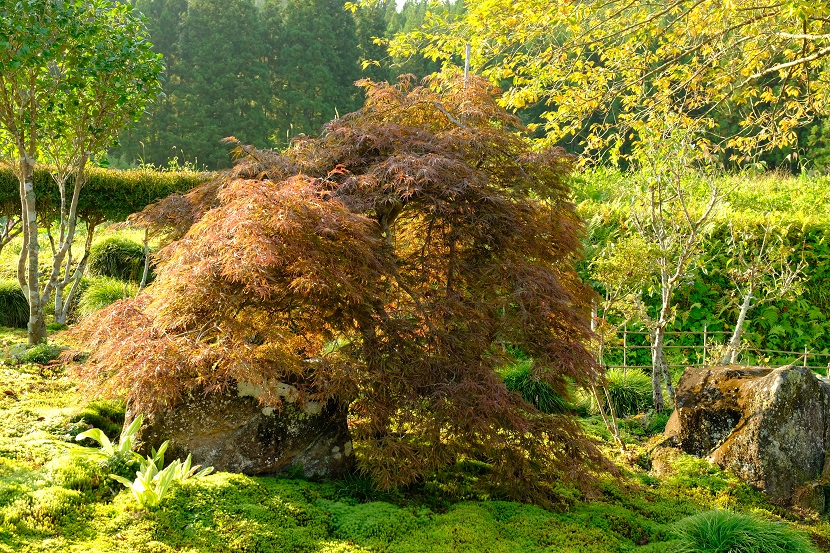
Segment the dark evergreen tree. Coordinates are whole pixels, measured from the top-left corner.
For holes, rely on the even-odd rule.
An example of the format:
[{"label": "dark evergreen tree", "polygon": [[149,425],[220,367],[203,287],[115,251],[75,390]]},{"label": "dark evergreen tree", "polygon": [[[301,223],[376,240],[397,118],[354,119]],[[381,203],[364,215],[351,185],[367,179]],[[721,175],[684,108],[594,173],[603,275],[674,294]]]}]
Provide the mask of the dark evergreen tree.
[{"label": "dark evergreen tree", "polygon": [[133,6],[144,15],[154,50],[163,55],[164,63],[167,69],[163,78],[163,94],[150,109],[143,119],[132,129],[123,133],[120,138],[120,145],[109,154],[113,161],[120,166],[143,162],[151,162],[163,166],[171,154],[171,145],[176,143],[179,134],[177,130],[179,114],[170,92],[172,75],[170,69],[179,65],[177,61],[178,40],[182,17],[187,10],[187,0],[134,0]]},{"label": "dark evergreen tree", "polygon": [[387,37],[387,28],[397,15],[396,4],[395,0],[382,0],[371,6],[358,8],[354,13],[356,32],[363,76],[377,82],[386,81],[393,81],[399,74],[390,65],[392,61],[388,54],[384,45],[375,43],[375,39]]},{"label": "dark evergreen tree", "polygon": [[227,147],[220,140],[232,135],[244,142],[265,146],[271,127],[266,117],[265,108],[270,96],[267,64],[263,61],[265,54],[261,25],[257,9],[251,0],[138,0],[137,5],[151,20],[151,31],[159,51],[166,56],[168,69],[165,87],[166,97],[135,131],[122,138],[122,148],[115,153],[131,161],[139,159],[162,165],[175,156],[181,161],[192,161],[211,169],[229,166],[231,162]]},{"label": "dark evergreen tree", "polygon": [[282,2],[275,1],[265,6],[264,18],[268,31],[267,43],[269,48],[268,59],[271,71],[272,93],[271,114],[274,121],[274,139],[279,144],[285,144],[289,138],[300,133],[310,133],[338,115],[352,111],[360,106],[360,95],[353,82],[361,78],[359,60],[361,56],[358,46],[354,17],[346,11],[342,0],[286,0]]}]

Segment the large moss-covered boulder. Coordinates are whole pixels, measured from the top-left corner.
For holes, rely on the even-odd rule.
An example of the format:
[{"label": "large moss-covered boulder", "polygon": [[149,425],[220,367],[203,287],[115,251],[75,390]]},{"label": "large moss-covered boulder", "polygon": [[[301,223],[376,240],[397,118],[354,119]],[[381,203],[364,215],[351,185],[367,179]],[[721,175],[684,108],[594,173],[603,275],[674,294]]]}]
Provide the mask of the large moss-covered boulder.
[{"label": "large moss-covered boulder", "polygon": [[165,440],[170,440],[167,457],[184,459],[188,453],[192,453],[194,465],[213,466],[216,470],[249,474],[264,474],[277,473],[289,468],[301,470],[308,477],[336,476],[349,471],[353,466],[352,444],[347,424],[345,407],[334,401],[323,404],[311,401],[299,403],[297,389],[287,384],[278,384],[282,403],[272,406],[264,405],[258,400],[259,390],[248,383],[239,383],[231,393],[195,394],[173,406],[145,415],[145,422],[138,436],[144,448],[157,447]]},{"label": "large moss-covered boulder", "polygon": [[728,366],[687,369],[677,386],[676,410],[666,432],[674,434],[681,449],[689,453],[709,458],[721,466],[730,469],[748,483],[766,492],[773,500],[783,504],[795,504],[820,510],[824,509],[823,482],[830,438],[830,382],[801,367],[768,368]]}]

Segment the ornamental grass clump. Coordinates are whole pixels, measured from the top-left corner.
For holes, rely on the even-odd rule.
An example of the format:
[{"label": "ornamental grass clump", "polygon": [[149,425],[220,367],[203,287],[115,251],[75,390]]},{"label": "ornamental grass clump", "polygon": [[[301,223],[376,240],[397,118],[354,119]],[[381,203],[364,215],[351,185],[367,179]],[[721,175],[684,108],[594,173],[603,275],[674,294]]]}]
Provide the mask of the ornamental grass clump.
[{"label": "ornamental grass clump", "polygon": [[29,318],[29,306],[26,297],[21,290],[19,285],[16,281],[6,280],[0,281],[0,326],[16,328],[26,328]]},{"label": "ornamental grass clump", "polygon": [[590,474],[610,466],[569,415],[547,415],[507,388],[498,371],[508,361],[497,353],[509,342],[533,359],[534,377],[562,396],[570,382],[583,386],[596,377],[588,344],[592,293],[576,273],[582,226],[569,199],[567,179],[572,160],[560,149],[533,150],[518,119],[497,105],[497,91],[486,80],[436,77],[421,87],[406,77],[397,85],[361,82],[368,95],[363,109],[330,122],[318,138],[298,137],[284,152],[264,151],[237,144],[238,165],[188,193],[153,204],[131,221],[175,240],[157,254],[157,280],[133,301],[119,302],[74,329],[74,337],[95,351],[90,362],[79,369],[82,380],[95,392],[116,396],[126,390],[131,407],[149,414],[190,394],[219,391],[244,381],[261,389],[260,402],[279,406],[281,382],[297,388],[296,400],[347,404],[354,415],[351,430],[361,469],[383,487],[408,484],[467,458],[486,460],[493,468],[488,477],[507,483],[516,498],[544,500],[557,481],[590,483]]},{"label": "ornamental grass clump", "polygon": [[119,300],[135,297],[137,293],[137,286],[132,283],[108,277],[93,277],[84,291],[78,303],[78,314],[82,317],[87,317]]},{"label": "ornamental grass clump", "polygon": [[624,370],[620,368],[607,369],[606,376],[609,395],[617,416],[622,417],[634,415],[650,409],[652,405],[652,386],[650,376],[636,369]]},{"label": "ornamental grass clump", "polygon": [[127,281],[136,281],[140,280],[144,269],[145,259],[144,245],[126,238],[113,236],[94,243],[90,250],[88,269],[92,275],[107,277]]},{"label": "ornamental grass clump", "polygon": [[511,391],[519,393],[526,401],[545,413],[555,413],[559,414],[569,412],[572,408],[563,396],[555,392],[550,385],[534,376],[532,372],[532,360],[516,361],[503,370],[503,375],[506,387]]},{"label": "ornamental grass clump", "polygon": [[804,535],[783,523],[762,519],[749,515],[722,510],[715,510],[684,518],[674,525],[674,533],[680,541],[675,550],[679,553],[814,553],[816,550]]}]

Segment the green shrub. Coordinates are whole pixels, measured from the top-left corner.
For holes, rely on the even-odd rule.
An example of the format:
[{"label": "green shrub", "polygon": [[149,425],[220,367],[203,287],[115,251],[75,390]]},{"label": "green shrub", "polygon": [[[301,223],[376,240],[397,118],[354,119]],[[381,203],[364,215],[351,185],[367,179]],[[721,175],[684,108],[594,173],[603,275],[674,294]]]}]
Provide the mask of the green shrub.
[{"label": "green shrub", "polygon": [[636,369],[625,370],[613,367],[606,372],[606,377],[609,395],[618,417],[625,417],[644,412],[652,405],[652,394],[651,377]]},{"label": "green shrub", "polygon": [[573,410],[566,400],[552,389],[550,385],[535,378],[532,372],[532,362],[528,360],[520,360],[509,366],[502,373],[506,387],[511,391],[519,393],[526,401],[546,413],[563,413]]},{"label": "green shrub", "polygon": [[109,277],[121,280],[140,281],[144,268],[144,246],[137,242],[120,236],[110,236],[94,244],[91,249],[88,268],[91,274],[95,276]]},{"label": "green shrub", "polygon": [[670,413],[657,413],[655,412],[649,417],[646,432],[648,435],[652,435],[664,432],[668,421],[670,417]]},{"label": "green shrub", "polygon": [[44,365],[58,359],[61,351],[59,347],[52,344],[42,343],[34,346],[26,350],[20,358],[21,363],[34,364],[39,364]]},{"label": "green shrub", "polygon": [[680,541],[676,550],[680,553],[811,553],[816,551],[802,534],[783,523],[756,518],[749,515],[722,510],[716,510],[698,514],[682,519],[674,525],[674,533]]},{"label": "green shrub", "polygon": [[21,290],[19,284],[14,281],[0,281],[0,326],[19,328],[26,328],[29,318],[29,306],[26,297]]},{"label": "green shrub", "polygon": [[92,279],[89,286],[80,299],[78,309],[80,317],[85,317],[119,300],[134,297],[137,293],[137,288],[134,284],[107,277],[97,277]]},{"label": "green shrub", "polygon": [[109,439],[114,440],[121,434],[125,418],[125,405],[122,401],[106,400],[101,400],[92,402],[88,405],[79,413],[70,418],[70,423],[75,423],[82,422],[89,426],[101,429],[106,434]]}]

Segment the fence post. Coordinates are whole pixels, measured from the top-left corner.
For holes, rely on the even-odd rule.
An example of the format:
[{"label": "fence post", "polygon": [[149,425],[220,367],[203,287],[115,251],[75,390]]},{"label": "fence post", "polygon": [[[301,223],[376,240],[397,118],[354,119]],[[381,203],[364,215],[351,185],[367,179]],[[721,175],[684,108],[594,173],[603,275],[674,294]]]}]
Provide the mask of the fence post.
[{"label": "fence post", "polygon": [[807,368],[808,364],[807,362],[808,352],[808,348],[805,344],[804,351],[803,368]]},{"label": "fence post", "polygon": [[627,323],[624,324],[623,347],[623,361],[624,377],[628,376],[627,375]]},{"label": "fence post", "polygon": [[708,337],[708,325],[704,325],[703,340],[703,355],[702,364],[705,368],[706,364],[707,343]]}]

